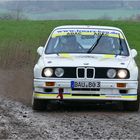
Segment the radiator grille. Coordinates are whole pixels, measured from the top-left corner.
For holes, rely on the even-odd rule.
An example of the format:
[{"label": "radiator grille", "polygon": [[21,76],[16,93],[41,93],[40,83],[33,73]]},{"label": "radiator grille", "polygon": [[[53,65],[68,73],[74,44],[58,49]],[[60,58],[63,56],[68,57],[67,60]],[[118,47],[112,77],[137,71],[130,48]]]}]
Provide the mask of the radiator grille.
[{"label": "radiator grille", "polygon": [[78,78],[84,78],[85,76],[85,69],[83,68],[78,68]]},{"label": "radiator grille", "polygon": [[77,78],[94,78],[95,73],[95,69],[93,68],[86,68],[78,67],[76,73],[77,71]]}]

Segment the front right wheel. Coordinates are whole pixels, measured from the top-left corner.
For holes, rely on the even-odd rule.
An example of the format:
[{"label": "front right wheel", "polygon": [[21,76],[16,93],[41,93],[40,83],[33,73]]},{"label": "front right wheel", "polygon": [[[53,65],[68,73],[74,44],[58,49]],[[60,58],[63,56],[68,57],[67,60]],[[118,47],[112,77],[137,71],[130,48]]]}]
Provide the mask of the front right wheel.
[{"label": "front right wheel", "polygon": [[46,100],[41,99],[37,99],[33,98],[32,105],[33,110],[37,110],[40,111],[38,110],[42,111],[46,109],[47,108],[47,104]]}]

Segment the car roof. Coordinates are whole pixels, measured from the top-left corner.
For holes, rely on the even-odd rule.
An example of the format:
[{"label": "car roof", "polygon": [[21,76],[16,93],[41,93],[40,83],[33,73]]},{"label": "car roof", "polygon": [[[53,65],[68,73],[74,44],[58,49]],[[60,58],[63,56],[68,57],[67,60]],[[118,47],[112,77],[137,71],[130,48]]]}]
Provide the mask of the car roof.
[{"label": "car roof", "polygon": [[92,28],[99,29],[104,29],[108,30],[106,29],[111,30],[116,30],[122,32],[122,30],[116,27],[108,26],[99,26],[85,25],[67,25],[63,26],[59,26],[54,29],[54,30],[59,29],[69,29],[74,28],[79,29],[77,28],[88,29],[86,28],[90,29],[94,29]]}]

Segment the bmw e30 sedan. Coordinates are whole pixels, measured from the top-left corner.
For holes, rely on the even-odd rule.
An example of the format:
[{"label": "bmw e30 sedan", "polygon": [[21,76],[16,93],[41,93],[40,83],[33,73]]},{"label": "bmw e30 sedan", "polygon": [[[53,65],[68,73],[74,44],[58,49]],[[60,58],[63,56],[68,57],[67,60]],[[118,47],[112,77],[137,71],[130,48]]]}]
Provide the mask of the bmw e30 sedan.
[{"label": "bmw e30 sedan", "polygon": [[137,55],[137,51],[134,49],[130,49],[128,43],[124,34],[121,29],[113,27],[101,26],[74,26],[61,26],[54,29],[50,35],[44,47],[39,47],[37,51],[40,57],[37,63],[34,68],[34,88],[32,101],[33,109],[37,110],[40,109],[45,109],[47,105],[47,101],[54,100],[59,100],[63,101],[70,100],[93,100],[100,101],[98,100],[107,101],[121,101],[125,110],[137,111],[139,109],[138,74],[138,68],[134,59]]}]

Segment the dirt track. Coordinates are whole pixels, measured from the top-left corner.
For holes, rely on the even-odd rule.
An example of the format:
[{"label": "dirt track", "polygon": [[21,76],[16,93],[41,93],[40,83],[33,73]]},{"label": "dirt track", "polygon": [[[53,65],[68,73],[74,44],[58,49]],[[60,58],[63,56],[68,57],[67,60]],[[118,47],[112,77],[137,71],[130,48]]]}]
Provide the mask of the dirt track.
[{"label": "dirt track", "polygon": [[61,139],[106,139],[140,139],[140,112],[123,112],[121,105],[117,106],[116,104],[99,105],[91,104],[87,105],[79,104],[62,104],[54,103],[49,105],[49,111],[41,112],[36,112],[32,111],[31,105],[32,85],[32,76],[31,71],[25,70],[15,70],[17,71],[11,70],[0,70],[0,88],[1,92],[0,105],[0,139]]}]

